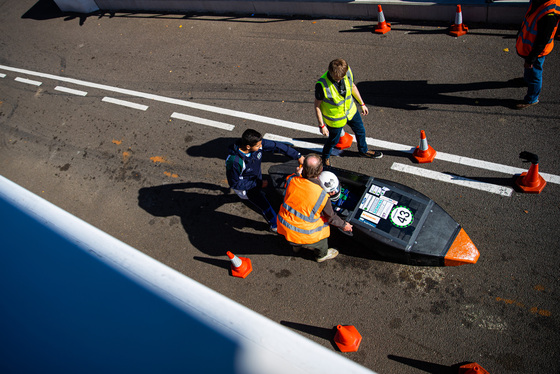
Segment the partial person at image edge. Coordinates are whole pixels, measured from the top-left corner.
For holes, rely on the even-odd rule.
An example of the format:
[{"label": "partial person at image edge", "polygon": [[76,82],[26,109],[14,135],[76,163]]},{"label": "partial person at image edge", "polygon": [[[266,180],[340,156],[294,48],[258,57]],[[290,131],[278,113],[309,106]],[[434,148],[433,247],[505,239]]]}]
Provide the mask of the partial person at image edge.
[{"label": "partial person at image edge", "polygon": [[523,22],[517,36],[516,47],[517,53],[524,58],[524,79],[528,86],[527,93],[523,100],[514,107],[517,109],[523,109],[538,104],[543,80],[543,65],[546,57],[552,50],[554,46],[554,39],[560,18],[560,7],[557,0],[532,0]]}]

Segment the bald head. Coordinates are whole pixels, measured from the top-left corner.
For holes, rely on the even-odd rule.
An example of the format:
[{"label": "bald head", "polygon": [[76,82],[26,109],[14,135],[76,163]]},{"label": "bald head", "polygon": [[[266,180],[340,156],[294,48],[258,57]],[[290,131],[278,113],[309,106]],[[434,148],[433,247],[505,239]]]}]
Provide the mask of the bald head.
[{"label": "bald head", "polygon": [[303,168],[302,175],[305,178],[317,178],[323,170],[322,164],[322,160],[320,156],[316,154],[310,154],[305,157],[303,164]]}]

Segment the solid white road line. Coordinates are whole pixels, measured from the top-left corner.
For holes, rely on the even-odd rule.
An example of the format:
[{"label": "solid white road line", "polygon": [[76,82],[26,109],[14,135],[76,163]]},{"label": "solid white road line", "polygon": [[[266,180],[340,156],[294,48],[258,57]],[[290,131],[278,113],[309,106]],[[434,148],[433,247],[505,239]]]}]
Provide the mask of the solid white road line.
[{"label": "solid white road line", "polygon": [[510,197],[514,189],[503,186],[486,183],[458,176],[451,175],[430,170],[402,164],[394,162],[390,169],[432,179],[458,185],[475,189],[496,194],[503,196]]},{"label": "solid white road line", "polygon": [[366,143],[369,145],[373,146],[375,148],[381,148],[403,152],[408,153],[413,153],[416,147],[413,147],[401,144],[386,141],[370,138],[366,138]]},{"label": "solid white road line", "polygon": [[107,102],[115,104],[140,110],[144,111],[148,109],[148,106],[122,100],[109,97],[105,97],[101,100],[104,102]]},{"label": "solid white road line", "polygon": [[82,96],[86,96],[88,92],[79,90],[69,88],[62,86],[56,86],[54,89],[58,91],[59,91],[72,94],[75,95]]},{"label": "solid white road line", "polygon": [[236,126],[229,124],[198,117],[188,115],[180,113],[175,112],[170,116],[173,118],[182,120],[195,123],[222,129],[229,131],[232,131]]},{"label": "solid white road line", "polygon": [[[321,135],[317,126],[311,126],[254,114],[238,111],[172,98],[104,85],[71,78],[59,76],[6,66],[0,64],[0,69],[69,83],[104,90],[121,94],[143,98],[191,108],[259,122],[314,134]],[[475,167],[508,174],[519,174],[528,170],[475,159],[444,153],[439,151],[435,158],[444,161],[458,163],[467,166]],[[371,138],[366,138],[367,144],[376,147],[408,153],[412,153],[415,147],[400,144]],[[556,175],[538,172],[548,182],[560,184],[560,176]]]},{"label": "solid white road line", "polygon": [[[438,151],[437,152],[435,159],[454,163],[466,166],[498,172],[511,175],[521,174],[523,172],[527,172],[528,166],[526,169],[504,165],[496,163],[460,156]],[[416,148],[396,143],[369,138],[366,139],[367,144],[375,147],[399,151],[412,154]],[[539,172],[539,174],[548,182],[560,184],[560,176]]]},{"label": "solid white road line", "polygon": [[[511,196],[513,192],[513,189],[507,187],[486,183],[457,176],[442,173],[420,168],[393,162],[391,169],[419,176],[450,183],[497,194],[504,196]],[[308,142],[300,141],[294,139],[267,133],[263,138],[270,140],[283,142],[291,145],[295,147],[307,149],[320,153],[323,146],[318,144]]]},{"label": "solid white road line", "polygon": [[29,84],[32,85],[39,86],[43,83],[42,82],[28,79],[20,77],[16,77],[15,80],[16,81],[23,83]]},{"label": "solid white road line", "polygon": [[[479,160],[471,158],[459,156],[441,152],[438,151],[435,158],[441,160],[477,168],[490,170],[512,175],[519,174],[528,171],[529,167],[525,168],[512,167],[510,166]],[[547,181],[553,183],[560,184],[560,176],[539,172],[539,175],[543,177]]]}]

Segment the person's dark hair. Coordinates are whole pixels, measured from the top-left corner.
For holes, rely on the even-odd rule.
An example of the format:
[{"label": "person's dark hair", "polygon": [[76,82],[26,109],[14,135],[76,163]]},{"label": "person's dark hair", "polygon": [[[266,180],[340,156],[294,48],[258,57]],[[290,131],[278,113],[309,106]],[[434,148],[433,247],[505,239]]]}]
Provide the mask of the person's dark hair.
[{"label": "person's dark hair", "polygon": [[243,148],[247,146],[251,147],[255,146],[258,142],[262,140],[263,136],[258,131],[251,129],[247,129],[242,135],[240,144]]},{"label": "person's dark hair", "polygon": [[330,62],[328,69],[330,75],[334,80],[338,81],[342,79],[346,74],[348,70],[348,66],[347,62],[343,59],[338,58]]},{"label": "person's dark hair", "polygon": [[323,169],[321,156],[317,154],[310,154],[305,156],[303,164],[302,176],[305,178],[317,178],[321,173]]}]

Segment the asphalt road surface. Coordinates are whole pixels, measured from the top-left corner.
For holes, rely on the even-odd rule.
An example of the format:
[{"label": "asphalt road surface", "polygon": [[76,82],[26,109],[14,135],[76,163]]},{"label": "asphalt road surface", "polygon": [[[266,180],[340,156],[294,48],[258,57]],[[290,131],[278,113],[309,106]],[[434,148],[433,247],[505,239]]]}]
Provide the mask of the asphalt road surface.
[{"label": "asphalt road surface", "polygon": [[[393,30],[383,36],[371,33],[374,21],[274,19],[199,15],[108,14],[83,18],[62,15],[35,0],[0,1],[0,174],[199,282],[335,351],[333,327],[339,324],[355,325],[364,338],[357,353],[339,353],[377,372],[392,374],[449,372],[454,364],[476,361],[491,373],[560,373],[559,263],[560,175],[560,48],[546,58],[544,88],[538,105],[520,112],[509,108],[526,93],[515,79],[522,75],[523,61],[515,54],[515,30],[471,27],[468,34],[459,38],[447,36],[445,24],[393,24]],[[305,154],[322,145],[313,112],[313,86],[330,61],[338,56],[348,60],[370,112],[364,120],[370,142],[386,154],[381,160],[358,159],[356,145],[331,161],[335,166],[402,183],[432,198],[462,225],[481,253],[478,264],[447,268],[411,266],[383,260],[334,232],[330,243],[342,252],[336,259],[319,264],[292,253],[280,237],[268,232],[264,219],[227,189],[224,168],[226,148],[248,128],[289,139]],[[539,171],[551,179],[540,195],[524,194],[514,190],[512,168],[529,169],[518,154],[526,150],[540,155]],[[426,131],[429,144],[449,158],[422,165],[415,164],[398,146],[416,147],[421,129]],[[252,259],[254,271],[244,280],[229,276],[226,250]],[[474,180],[469,187],[427,177],[427,170],[455,181]],[[262,169],[287,160],[282,155],[266,155]]]}]

